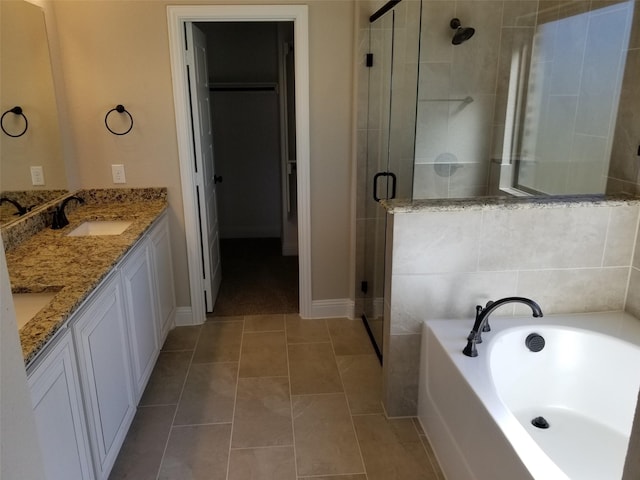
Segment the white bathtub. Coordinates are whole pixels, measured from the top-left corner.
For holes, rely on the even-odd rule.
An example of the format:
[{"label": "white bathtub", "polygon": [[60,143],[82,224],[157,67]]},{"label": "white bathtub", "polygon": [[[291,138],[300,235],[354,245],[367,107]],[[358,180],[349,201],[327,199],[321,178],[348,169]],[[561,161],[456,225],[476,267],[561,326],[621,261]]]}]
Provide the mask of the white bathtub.
[{"label": "white bathtub", "polygon": [[[484,343],[477,345],[479,356],[472,359],[461,354],[474,319],[427,321],[423,330],[419,398],[419,418],[431,442],[445,475],[452,480],[500,480],[541,479],[612,480],[621,478],[640,384],[640,320],[623,313],[594,314],[533,317],[491,317],[492,331],[483,335]],[[532,352],[525,345],[525,339],[532,332],[543,336],[547,344],[540,352]],[[532,418],[543,416],[549,423],[549,429],[540,429],[531,424]]]}]

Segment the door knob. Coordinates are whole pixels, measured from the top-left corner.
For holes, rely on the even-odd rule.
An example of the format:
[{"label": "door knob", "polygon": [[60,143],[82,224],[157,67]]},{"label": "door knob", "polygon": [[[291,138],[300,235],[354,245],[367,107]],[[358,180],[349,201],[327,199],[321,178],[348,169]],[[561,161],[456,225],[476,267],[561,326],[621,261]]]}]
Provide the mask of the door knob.
[{"label": "door knob", "polygon": [[214,174],[214,184],[221,183],[222,183],[223,179],[223,177],[218,175]]}]

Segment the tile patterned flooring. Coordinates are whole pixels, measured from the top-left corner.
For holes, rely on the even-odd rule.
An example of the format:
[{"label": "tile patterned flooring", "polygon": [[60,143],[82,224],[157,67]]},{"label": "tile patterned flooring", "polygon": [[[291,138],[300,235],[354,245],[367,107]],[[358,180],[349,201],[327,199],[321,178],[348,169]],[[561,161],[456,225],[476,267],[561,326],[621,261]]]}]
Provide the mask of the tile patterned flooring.
[{"label": "tile patterned flooring", "polygon": [[444,480],[418,422],[413,418],[386,419],[381,406],[381,370],[361,321],[344,319],[301,320],[296,313],[229,317],[213,317],[201,326],[178,327],[170,332],[140,403],[137,413],[109,480],[200,480]]}]

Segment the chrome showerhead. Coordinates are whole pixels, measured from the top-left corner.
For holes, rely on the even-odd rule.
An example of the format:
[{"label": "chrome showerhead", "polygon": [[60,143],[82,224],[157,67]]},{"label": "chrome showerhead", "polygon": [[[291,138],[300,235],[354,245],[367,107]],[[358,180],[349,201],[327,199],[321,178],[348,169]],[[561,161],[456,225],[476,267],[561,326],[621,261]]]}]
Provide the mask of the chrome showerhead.
[{"label": "chrome showerhead", "polygon": [[452,45],[458,45],[466,41],[472,37],[475,33],[475,29],[471,27],[462,27],[459,18],[453,18],[450,22],[450,27],[456,31],[452,39]]}]

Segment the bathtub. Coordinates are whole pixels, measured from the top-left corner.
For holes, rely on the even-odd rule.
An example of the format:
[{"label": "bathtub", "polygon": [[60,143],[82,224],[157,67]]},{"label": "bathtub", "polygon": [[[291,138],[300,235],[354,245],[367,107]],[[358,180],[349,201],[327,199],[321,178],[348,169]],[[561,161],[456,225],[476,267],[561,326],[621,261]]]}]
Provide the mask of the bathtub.
[{"label": "bathtub", "polygon": [[[621,478],[640,385],[640,320],[622,312],[574,315],[552,315],[537,319],[530,317],[491,317],[492,332],[483,334],[484,343],[478,344],[478,357],[470,358],[461,353],[474,320],[433,320],[425,323],[422,338],[418,412],[419,418],[447,478],[454,480],[501,480],[541,479],[613,480]],[[532,332],[544,337],[545,347],[538,352],[529,351],[524,341]],[[543,417],[535,427],[531,420]],[[546,420],[549,428],[541,428]]]}]

